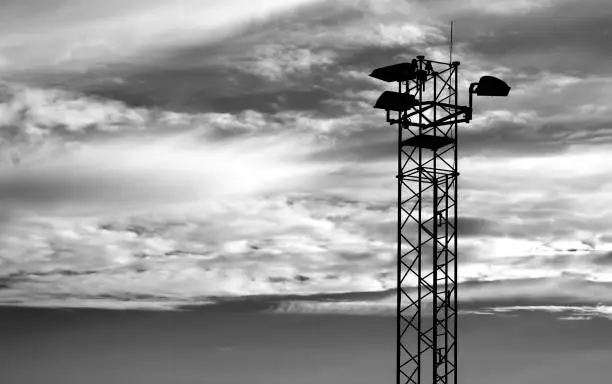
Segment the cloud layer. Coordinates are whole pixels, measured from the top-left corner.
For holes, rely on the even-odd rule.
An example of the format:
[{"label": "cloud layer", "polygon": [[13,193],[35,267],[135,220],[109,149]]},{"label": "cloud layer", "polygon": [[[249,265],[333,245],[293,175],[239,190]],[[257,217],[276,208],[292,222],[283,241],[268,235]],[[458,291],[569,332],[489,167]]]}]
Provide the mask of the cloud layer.
[{"label": "cloud layer", "polygon": [[[0,301],[8,305],[88,306],[167,308],[210,303],[225,297],[277,296],[282,303],[275,311],[391,315],[394,301],[387,291],[395,286],[395,132],[371,106],[385,86],[366,76],[374,68],[423,54],[438,60],[448,60],[448,19],[455,19],[455,58],[462,63],[460,100],[466,100],[467,84],[486,72],[503,77],[512,85],[511,98],[477,98],[473,123],[460,128],[460,299],[472,312],[484,308],[567,308],[569,318],[605,313],[609,295],[612,234],[606,227],[612,218],[607,198],[612,113],[606,101],[612,93],[606,19],[612,11],[601,1],[524,1],[512,3],[472,1],[458,5],[453,2],[332,1],[267,1],[257,5],[233,0],[222,3],[183,1],[174,3],[131,1],[92,7],[65,0],[52,10],[19,2],[4,2],[0,64],[5,78],[0,90]],[[339,294],[349,292],[383,292],[383,298],[351,300],[285,299],[289,295]]]}]

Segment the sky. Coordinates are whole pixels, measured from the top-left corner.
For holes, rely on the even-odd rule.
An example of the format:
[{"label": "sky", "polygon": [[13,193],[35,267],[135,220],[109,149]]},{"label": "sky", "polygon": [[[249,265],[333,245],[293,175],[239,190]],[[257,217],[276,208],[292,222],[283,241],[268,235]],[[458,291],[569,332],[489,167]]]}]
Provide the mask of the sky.
[{"label": "sky", "polygon": [[502,77],[512,88],[509,98],[477,98],[472,122],[459,128],[459,299],[463,315],[485,321],[515,316],[554,320],[557,327],[579,326],[612,319],[612,209],[608,200],[612,169],[609,161],[612,82],[612,7],[607,0],[486,1],[314,0],[211,1],[179,0],[35,1],[7,0],[0,7],[0,305],[10,308],[29,307],[64,309],[177,311],[186,306],[216,307],[232,299],[269,303],[264,311],[291,316],[350,316],[384,322],[395,314],[396,132],[372,106],[387,85],[367,76],[376,67],[408,61],[420,53],[433,60],[448,61],[450,20],[454,20],[453,60],[460,61],[460,103],[467,101],[468,84],[485,74]]}]

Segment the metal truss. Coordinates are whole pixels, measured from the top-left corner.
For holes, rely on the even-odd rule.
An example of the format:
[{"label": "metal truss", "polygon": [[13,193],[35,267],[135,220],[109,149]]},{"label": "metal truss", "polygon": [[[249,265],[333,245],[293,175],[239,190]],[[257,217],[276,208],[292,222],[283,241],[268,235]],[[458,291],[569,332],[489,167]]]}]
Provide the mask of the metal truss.
[{"label": "metal truss", "polygon": [[386,119],[392,124],[398,124],[398,220],[397,233],[398,237],[397,356],[397,383],[429,383],[438,384],[457,383],[457,229],[457,168],[457,123],[469,121],[471,112],[469,108],[458,105],[458,62],[444,63],[425,59],[423,55],[412,61],[422,76],[414,76],[413,80],[398,82],[399,92],[409,93],[415,96],[414,107],[398,113],[398,119]]}]

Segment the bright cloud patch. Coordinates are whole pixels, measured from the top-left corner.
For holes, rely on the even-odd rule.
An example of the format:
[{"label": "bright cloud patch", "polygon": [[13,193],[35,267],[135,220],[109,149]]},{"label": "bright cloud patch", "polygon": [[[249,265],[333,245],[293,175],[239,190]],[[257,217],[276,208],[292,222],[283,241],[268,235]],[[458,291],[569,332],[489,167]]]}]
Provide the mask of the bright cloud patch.
[{"label": "bright cloud patch", "polygon": [[551,6],[554,2],[554,0],[524,0],[509,2],[499,1],[493,1],[471,0],[469,2],[471,6],[480,11],[483,11],[487,13],[507,15],[522,14],[532,11],[540,10]]},{"label": "bright cloud patch", "polygon": [[559,320],[589,320],[593,318],[602,318],[612,320],[612,306],[598,306],[527,306],[505,307],[490,308],[485,310],[475,311],[473,312],[467,311],[466,314],[502,314],[511,313],[519,311],[540,311],[560,314]]},{"label": "bright cloud patch", "polygon": [[335,56],[334,51],[328,51],[314,52],[307,48],[294,47],[278,44],[269,44],[255,47],[253,52],[245,58],[232,60],[228,65],[234,65],[239,69],[256,74],[271,81],[281,81],[285,80],[289,77],[307,78],[310,74],[311,69],[321,69],[326,65],[332,63]]},{"label": "bright cloud patch", "polygon": [[276,313],[301,314],[322,314],[369,315],[396,316],[396,305],[391,299],[387,302],[362,302],[345,301],[325,302],[299,301],[283,302],[272,312]]},{"label": "bright cloud patch", "polygon": [[115,297],[138,301],[142,294],[184,303],[198,302],[214,296],[246,296],[268,294],[306,294],[382,290],[390,288],[393,250],[391,245],[379,240],[377,235],[356,227],[346,226],[330,211],[325,216],[305,207],[303,200],[236,198],[186,205],[117,219],[117,213],[109,215],[107,220],[98,218],[73,220],[32,218],[28,221],[14,222],[4,229],[10,236],[2,241],[2,258],[5,288],[0,293],[4,301],[28,301],[31,295],[52,299],[57,296]]},{"label": "bright cloud patch", "polygon": [[[81,70],[95,64],[123,61],[140,61],[145,57],[157,57],[161,47],[168,49],[196,42],[211,44],[241,29],[242,25],[264,20],[297,7],[317,3],[317,0],[265,0],[250,4],[234,0],[219,3],[206,1],[181,0],[177,2],[131,0],[121,2],[113,1],[107,2],[101,7],[89,4],[85,6],[77,1],[72,0],[63,2],[53,9],[21,4],[11,7],[10,12],[4,12],[3,32],[13,32],[5,42],[5,66],[15,71],[48,69],[61,70]],[[18,18],[20,23],[11,23]]]}]

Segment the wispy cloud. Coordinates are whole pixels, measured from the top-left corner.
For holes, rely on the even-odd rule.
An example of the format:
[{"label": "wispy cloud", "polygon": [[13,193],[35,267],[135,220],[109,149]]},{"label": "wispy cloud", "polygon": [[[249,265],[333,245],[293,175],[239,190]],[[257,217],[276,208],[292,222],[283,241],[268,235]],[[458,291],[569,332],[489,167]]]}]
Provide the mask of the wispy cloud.
[{"label": "wispy cloud", "polygon": [[508,313],[513,313],[521,311],[539,311],[553,313],[558,313],[563,316],[559,317],[558,320],[590,320],[594,318],[600,318],[612,320],[612,307],[599,305],[601,306],[526,306],[504,307],[491,308],[473,312],[467,311],[466,314],[495,314],[499,313],[503,314]]},{"label": "wispy cloud", "polygon": [[[163,1],[146,1],[138,0],[105,2],[95,5],[72,0],[61,2],[52,8],[43,6],[10,2],[4,5],[4,27],[2,31],[11,34],[3,41],[5,70],[38,70],[46,68],[57,70],[69,68],[85,69],[94,64],[105,64],[121,60],[140,61],[156,55],[155,50],[173,48],[195,42],[214,43],[253,22],[259,22],[297,7],[317,3],[317,0],[293,0],[289,1],[267,0],[252,4],[234,0],[221,2],[183,0],[170,4]],[[12,21],[18,18],[20,23]]]},{"label": "wispy cloud", "polygon": [[324,302],[302,301],[290,301],[281,303],[273,312],[281,314],[285,313],[292,314],[321,314],[368,315],[396,316],[396,304],[392,299],[385,302],[362,302],[346,301]]}]

